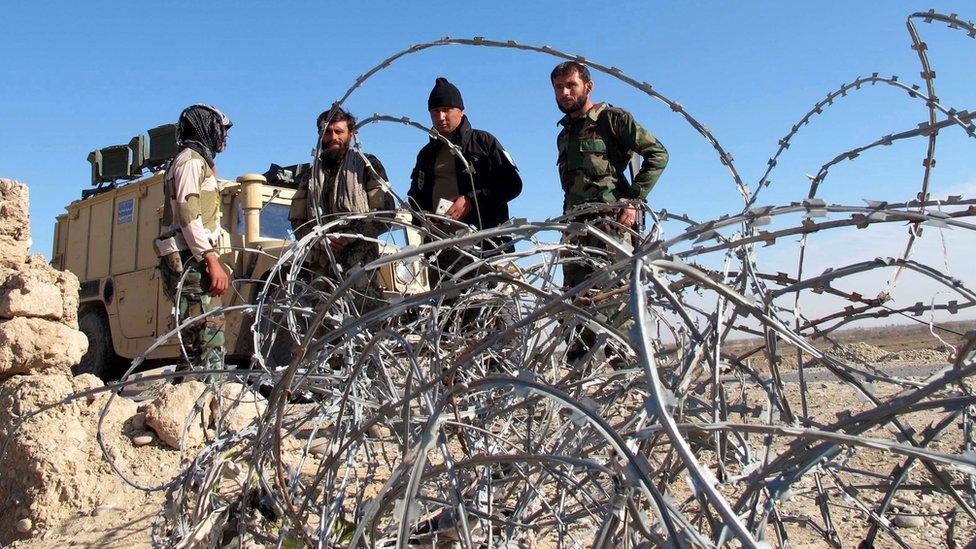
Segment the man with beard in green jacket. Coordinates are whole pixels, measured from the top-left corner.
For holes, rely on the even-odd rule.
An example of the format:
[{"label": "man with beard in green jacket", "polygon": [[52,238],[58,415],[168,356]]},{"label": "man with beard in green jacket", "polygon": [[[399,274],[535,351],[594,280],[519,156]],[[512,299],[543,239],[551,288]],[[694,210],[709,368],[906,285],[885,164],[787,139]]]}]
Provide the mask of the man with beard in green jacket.
[{"label": "man with beard in green jacket", "polygon": [[[557,162],[561,185],[564,192],[564,214],[579,209],[592,209],[593,205],[606,205],[602,210],[577,216],[574,220],[584,222],[602,231],[626,245],[632,245],[630,233],[620,229],[636,227],[640,216],[636,202],[644,202],[668,163],[668,153],[658,140],[640,125],[628,111],[602,103],[593,103],[591,96],[593,86],[588,67],[572,60],[558,64],[552,71],[550,77],[558,107],[565,115],[559,122],[562,128],[557,138],[558,157]],[[589,263],[571,261],[563,264],[563,282],[567,289],[577,286],[595,273],[595,267]],[[573,360],[585,354],[595,342],[595,335],[585,328],[580,338],[570,345],[566,358]],[[612,259],[613,253],[606,242],[587,233],[567,237],[566,242],[573,245],[606,250]],[[630,182],[627,177],[627,168],[634,153],[642,158],[641,166]]]}]

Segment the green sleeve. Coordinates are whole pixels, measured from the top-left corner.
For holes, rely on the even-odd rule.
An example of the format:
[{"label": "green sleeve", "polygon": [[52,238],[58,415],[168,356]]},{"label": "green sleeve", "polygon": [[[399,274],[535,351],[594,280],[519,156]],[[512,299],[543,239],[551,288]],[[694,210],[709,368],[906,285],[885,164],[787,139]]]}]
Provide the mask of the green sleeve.
[{"label": "green sleeve", "polygon": [[645,199],[659,179],[669,160],[668,152],[662,144],[648,131],[635,121],[632,115],[626,112],[622,112],[618,115],[611,118],[611,127],[618,141],[624,148],[641,156],[643,160],[640,169],[634,177],[633,198]]}]

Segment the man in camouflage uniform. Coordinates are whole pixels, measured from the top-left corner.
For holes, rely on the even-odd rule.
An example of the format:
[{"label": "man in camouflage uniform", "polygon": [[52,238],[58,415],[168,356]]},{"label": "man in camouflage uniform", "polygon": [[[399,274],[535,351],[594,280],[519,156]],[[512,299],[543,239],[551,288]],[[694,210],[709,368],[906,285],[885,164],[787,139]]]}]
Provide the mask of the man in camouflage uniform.
[{"label": "man in camouflage uniform", "polygon": [[[564,193],[564,214],[596,204],[608,205],[604,212],[585,214],[574,219],[587,223],[627,244],[631,244],[629,235],[613,222],[628,228],[637,225],[639,213],[633,201],[644,201],[659,178],[668,161],[667,150],[626,111],[603,103],[594,104],[591,99],[593,84],[587,66],[574,61],[558,64],[550,74],[558,108],[566,115],[558,123],[563,127],[557,137],[559,175]],[[563,264],[564,287],[571,288],[581,283],[594,273],[594,265],[577,262]],[[584,233],[567,237],[566,242],[580,246],[609,250],[609,246],[601,240]],[[574,344],[569,351],[569,359],[581,356],[596,339],[587,329],[583,335],[583,344]],[[639,155],[643,160],[631,183],[626,176],[626,170],[633,154]]]},{"label": "man in camouflage uniform", "polygon": [[[164,178],[164,211],[161,236],[154,241],[158,252],[164,292],[177,306],[179,323],[215,310],[221,306],[220,297],[227,289],[229,280],[219,260],[217,249],[220,233],[221,204],[219,183],[214,163],[214,156],[225,149],[227,133],[232,124],[229,118],[213,106],[198,104],[187,108],[180,115],[178,126],[179,152],[167,168]],[[189,363],[181,361],[176,370],[223,368],[224,349],[223,314],[213,314],[188,326],[180,333]],[[181,278],[184,282],[178,296],[177,291]]]},{"label": "man in camouflage uniform", "polygon": [[[325,222],[333,221],[336,216],[382,210],[392,210],[394,206],[392,197],[385,187],[387,175],[383,166],[375,156],[349,149],[355,134],[356,118],[339,107],[333,111],[326,111],[319,115],[316,123],[321,135],[321,153],[318,161],[320,193],[317,201],[320,216],[325,217]],[[309,255],[309,263],[318,273],[327,276],[337,283],[354,267],[364,265],[380,257],[376,242],[350,237],[327,236],[322,242],[329,246],[342,273],[334,273],[326,249],[313,249]],[[315,203],[309,195],[309,185],[312,174],[310,170],[299,176],[298,188],[292,201],[289,218],[297,239],[301,239],[314,228]],[[351,288],[357,297],[354,301],[361,313],[382,305],[382,292],[377,281],[377,271],[357,279]],[[359,234],[373,239],[386,230],[385,224],[359,220],[336,227],[338,232]]]}]

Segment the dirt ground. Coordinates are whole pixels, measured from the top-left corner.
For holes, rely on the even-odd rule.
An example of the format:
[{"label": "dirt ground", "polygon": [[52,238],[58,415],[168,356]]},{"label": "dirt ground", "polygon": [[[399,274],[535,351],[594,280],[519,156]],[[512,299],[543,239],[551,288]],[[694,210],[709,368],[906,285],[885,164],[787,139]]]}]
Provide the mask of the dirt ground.
[{"label": "dirt ground", "polygon": [[[802,526],[805,516],[822,525],[823,519],[816,500],[815,477],[820,478],[841,547],[857,547],[870,525],[864,510],[843,491],[851,489],[860,501],[875,506],[884,494],[885,481],[872,474],[887,475],[905,460],[904,456],[880,450],[862,448],[848,456],[843,469],[835,469],[804,477],[778,509],[784,517],[789,517],[784,541],[769,527],[766,538],[772,546],[817,547],[827,546],[820,535],[811,528]],[[162,492],[144,493],[133,491],[121,502],[106,501],[95,507],[82,510],[58,526],[33,539],[14,542],[11,547],[33,548],[60,546],[150,548],[152,528],[163,505]],[[892,528],[908,545],[922,547],[947,547],[947,531],[960,548],[976,540],[976,526],[948,496],[932,491],[933,479],[928,470],[916,463],[886,516]],[[936,345],[928,332],[917,327],[904,330],[880,330],[843,335],[834,351],[850,359],[883,368],[906,368],[906,383],[919,382],[928,371],[947,364],[951,352]],[[874,406],[850,387],[824,375],[809,382],[806,402],[812,420],[827,426],[847,414],[869,409]],[[116,456],[135,480],[148,483],[171,477],[179,465],[180,453],[156,441],[138,448],[120,443]],[[963,435],[958,421],[928,447],[949,454],[959,454]],[[945,416],[944,411],[923,411],[901,417],[918,434]],[[799,384],[787,379],[784,392],[793,410],[802,409]],[[765,394],[755,386],[745,388],[744,399],[750,406],[768,407]],[[686,482],[676,482],[671,488],[679,502],[686,498],[685,512],[695,509]],[[874,386],[878,399],[887,400],[906,387],[879,383]],[[887,428],[867,431],[862,437],[890,441],[898,440]],[[746,487],[739,482],[719,487],[731,502]],[[773,447],[778,454],[787,450],[794,437],[775,436]],[[882,530],[875,541],[875,547],[898,547],[894,539]],[[966,491],[962,476],[946,467],[957,490]],[[122,438],[135,435],[130,425],[122,425]],[[761,418],[741,418],[743,423],[762,423]],[[761,435],[747,434],[746,438],[755,442]],[[912,372],[911,367],[924,368],[919,372]],[[700,458],[707,463],[707,451]]]},{"label": "dirt ground", "polygon": [[[976,321],[960,321],[941,324],[934,332],[939,338],[935,337],[927,323],[867,328],[848,329],[808,339],[814,346],[843,360],[858,364],[915,365],[938,364],[951,360],[951,351],[967,339],[966,335],[976,330]],[[761,353],[752,353],[764,343],[759,338],[737,338],[726,341],[722,353],[728,356],[739,357],[748,364],[764,369],[768,367],[767,358]],[[786,370],[796,370],[796,348],[790,344],[780,345],[781,367]],[[811,361],[810,355],[804,355],[804,361]]]},{"label": "dirt ground", "polygon": [[[887,487],[887,481],[856,472],[863,471],[887,475],[906,460],[903,456],[879,450],[861,448],[843,463],[850,471],[835,471],[836,481],[829,473],[818,475],[827,493],[832,519],[843,547],[857,547],[870,527],[865,514],[851,498],[845,497],[844,488],[851,489],[858,498],[868,505],[876,505],[881,501]],[[949,497],[932,490],[934,479],[922,465],[916,463],[894,501],[893,510],[885,515],[890,521],[899,516],[921,517],[923,525],[907,527],[894,526],[893,530],[911,545],[931,547],[948,547],[946,537],[950,521],[950,512],[957,508]],[[872,408],[851,386],[832,382],[813,382],[807,396],[813,421],[829,424],[848,414]],[[822,523],[820,511],[816,503],[815,475],[808,475],[792,488],[792,496],[780,508],[780,513],[797,517],[809,517]],[[962,432],[957,423],[930,445],[929,449],[949,454],[959,454],[962,441]],[[823,539],[811,529],[793,523],[788,529],[791,546],[824,546]],[[964,513],[958,512],[954,529],[954,541],[962,548],[976,538],[976,524]],[[899,417],[918,434],[945,416],[943,412],[925,411]],[[863,433],[862,438],[892,441],[895,437],[885,428],[876,428]],[[800,393],[798,384],[793,383],[785,389],[790,405],[800,410]],[[896,386],[878,385],[876,395],[884,401],[893,397],[900,391]],[[886,533],[880,531],[874,547],[898,547],[895,541]],[[946,467],[939,467],[949,472],[957,491],[967,492],[961,475]],[[783,452],[792,441],[790,437],[778,437],[773,446],[777,452]],[[751,390],[748,399],[755,404],[760,404],[766,399],[759,391]]]}]

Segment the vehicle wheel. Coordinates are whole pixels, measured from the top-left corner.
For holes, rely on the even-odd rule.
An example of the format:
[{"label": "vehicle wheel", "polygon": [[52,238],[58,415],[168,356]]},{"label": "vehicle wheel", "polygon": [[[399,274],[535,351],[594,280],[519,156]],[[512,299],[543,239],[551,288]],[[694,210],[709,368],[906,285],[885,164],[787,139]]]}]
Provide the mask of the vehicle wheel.
[{"label": "vehicle wheel", "polygon": [[85,334],[88,339],[89,346],[87,351],[81,359],[80,363],[72,368],[72,374],[77,375],[87,373],[95,375],[105,381],[109,375],[113,365],[118,361],[113,348],[109,323],[104,311],[96,309],[89,309],[81,314],[79,320],[79,330]]}]

